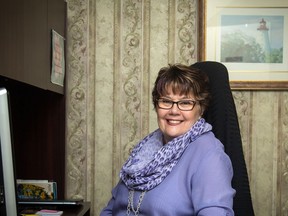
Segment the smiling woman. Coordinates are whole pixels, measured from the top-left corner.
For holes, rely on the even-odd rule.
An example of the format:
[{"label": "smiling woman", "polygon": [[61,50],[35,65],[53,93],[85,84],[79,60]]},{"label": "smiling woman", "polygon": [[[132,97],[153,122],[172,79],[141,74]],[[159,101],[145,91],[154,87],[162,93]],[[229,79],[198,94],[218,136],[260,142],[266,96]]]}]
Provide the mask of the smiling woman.
[{"label": "smiling woman", "polygon": [[211,125],[207,123],[202,116],[207,108],[210,100],[208,77],[198,69],[179,64],[175,64],[160,69],[152,93],[154,106],[156,111],[159,128],[142,139],[135,147],[120,172],[121,179],[112,192],[112,197],[107,205],[102,211],[100,215],[160,215],[207,215],[235,215],[232,209],[235,190],[230,186],[233,174],[231,161],[224,151],[222,144],[213,134]]}]

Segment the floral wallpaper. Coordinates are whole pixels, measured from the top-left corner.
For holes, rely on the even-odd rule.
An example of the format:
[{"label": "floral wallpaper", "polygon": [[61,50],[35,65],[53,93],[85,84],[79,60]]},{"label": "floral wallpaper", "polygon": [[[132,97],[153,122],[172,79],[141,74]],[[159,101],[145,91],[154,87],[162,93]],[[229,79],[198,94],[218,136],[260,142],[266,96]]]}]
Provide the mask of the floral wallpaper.
[{"label": "floral wallpaper", "polygon": [[[152,106],[151,91],[156,75],[161,67],[177,62],[191,64],[197,61],[197,32],[198,0],[120,0],[67,0],[68,4],[67,19],[67,58],[66,103],[66,198],[82,198],[91,202],[91,215],[98,215],[110,197],[112,189],[119,179],[118,174],[132,147],[144,136],[149,132],[157,128],[155,113]],[[288,120],[288,91],[250,91],[232,91],[237,109],[242,136],[244,153],[249,175],[251,190],[255,212],[258,216],[283,215],[288,215]]]}]

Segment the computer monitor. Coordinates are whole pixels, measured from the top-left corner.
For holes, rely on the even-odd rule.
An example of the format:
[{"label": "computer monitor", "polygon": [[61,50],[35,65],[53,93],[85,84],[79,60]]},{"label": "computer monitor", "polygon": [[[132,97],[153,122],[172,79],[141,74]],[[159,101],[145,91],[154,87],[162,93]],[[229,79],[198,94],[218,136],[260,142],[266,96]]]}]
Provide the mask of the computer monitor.
[{"label": "computer monitor", "polygon": [[9,103],[9,98],[8,91],[4,88],[0,88],[0,157],[1,155],[0,163],[0,216],[14,216],[18,215],[17,208],[16,182],[15,174],[15,170],[14,155],[11,128],[11,119]]}]

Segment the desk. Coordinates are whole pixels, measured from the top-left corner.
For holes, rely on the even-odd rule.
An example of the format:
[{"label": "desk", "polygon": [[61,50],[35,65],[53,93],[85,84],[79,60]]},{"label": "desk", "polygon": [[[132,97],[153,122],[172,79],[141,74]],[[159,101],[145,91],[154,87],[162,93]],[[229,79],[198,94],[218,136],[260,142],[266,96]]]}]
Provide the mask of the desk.
[{"label": "desk", "polygon": [[36,204],[38,205],[32,204],[20,204],[18,207],[20,211],[20,212],[25,209],[29,209],[33,210],[34,209],[38,210],[43,209],[52,209],[59,210],[63,211],[63,212],[62,216],[90,216],[90,202],[83,202],[83,203],[76,205],[42,205]]},{"label": "desk", "polygon": [[64,209],[64,207],[62,208],[63,212],[63,215],[61,216],[90,216],[90,202],[84,202],[83,204],[75,206],[69,206],[68,208],[66,205]]}]

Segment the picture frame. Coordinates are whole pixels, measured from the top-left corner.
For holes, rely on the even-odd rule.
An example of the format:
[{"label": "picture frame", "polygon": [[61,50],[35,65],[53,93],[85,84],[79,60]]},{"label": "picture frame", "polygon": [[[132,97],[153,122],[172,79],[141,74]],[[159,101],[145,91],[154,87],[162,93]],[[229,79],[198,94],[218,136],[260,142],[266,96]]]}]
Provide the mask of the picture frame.
[{"label": "picture frame", "polygon": [[287,25],[288,21],[288,4],[283,1],[279,0],[274,1],[270,0],[262,1],[239,1],[232,2],[228,0],[198,0],[198,61],[217,61],[222,63],[226,66],[228,70],[231,88],[237,90],[288,90],[288,29]]}]

